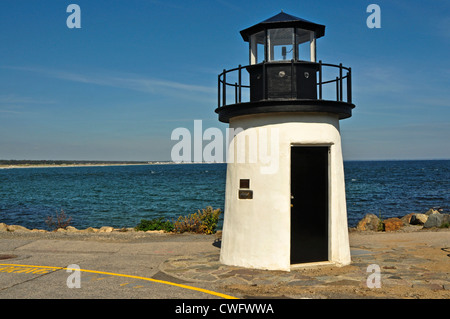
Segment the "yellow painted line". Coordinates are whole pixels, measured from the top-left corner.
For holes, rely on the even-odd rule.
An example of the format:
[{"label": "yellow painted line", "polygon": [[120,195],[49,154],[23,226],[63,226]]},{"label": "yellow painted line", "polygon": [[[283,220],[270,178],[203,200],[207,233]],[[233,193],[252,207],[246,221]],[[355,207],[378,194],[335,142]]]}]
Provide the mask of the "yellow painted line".
[{"label": "yellow painted line", "polygon": [[[29,268],[41,268],[53,270],[78,270],[83,272],[99,274],[129,278],[137,279],[159,283],[178,287],[190,290],[202,292],[208,294],[227,299],[238,299],[238,298],[228,295],[213,291],[201,288],[180,284],[175,283],[167,281],[159,280],[145,277],[129,275],[98,271],[92,270],[80,269],[68,268],[64,267],[44,266],[29,265],[11,264],[0,264],[0,266],[24,267]],[[2,270],[0,267],[0,273]]]}]

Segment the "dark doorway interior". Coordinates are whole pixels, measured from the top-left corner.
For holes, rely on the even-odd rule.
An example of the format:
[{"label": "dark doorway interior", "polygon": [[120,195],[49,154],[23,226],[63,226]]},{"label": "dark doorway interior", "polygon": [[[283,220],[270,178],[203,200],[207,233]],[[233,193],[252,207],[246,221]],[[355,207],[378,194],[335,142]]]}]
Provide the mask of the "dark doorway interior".
[{"label": "dark doorway interior", "polygon": [[314,147],[304,146],[291,146],[291,264],[322,261],[328,261],[328,213],[329,209],[328,196],[328,158],[329,147],[323,146]]}]

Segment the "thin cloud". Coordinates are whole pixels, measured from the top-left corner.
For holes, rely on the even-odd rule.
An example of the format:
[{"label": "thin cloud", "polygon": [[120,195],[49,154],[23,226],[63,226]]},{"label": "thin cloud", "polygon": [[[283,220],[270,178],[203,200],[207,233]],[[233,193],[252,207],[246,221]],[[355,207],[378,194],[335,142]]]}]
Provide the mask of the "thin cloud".
[{"label": "thin cloud", "polygon": [[0,97],[0,113],[15,114],[33,114],[29,110],[28,106],[41,105],[45,105],[53,104],[57,103],[53,100],[39,98],[31,97],[20,96],[12,94],[2,94]]},{"label": "thin cloud", "polygon": [[82,83],[113,87],[151,93],[160,93],[174,95],[181,93],[188,94],[204,93],[209,94],[215,93],[216,88],[198,85],[182,83],[173,81],[145,77],[135,74],[119,74],[115,75],[104,73],[84,73],[86,74],[64,71],[33,67],[2,66],[1,68],[38,73],[45,76],[58,79]]},{"label": "thin cloud", "polygon": [[22,114],[27,112],[16,111],[10,110],[9,110],[0,109],[0,113],[4,113],[15,114]]},{"label": "thin cloud", "polygon": [[2,94],[4,95],[0,95],[0,104],[18,105],[37,104],[55,104],[56,102],[57,101],[46,99],[36,98],[32,97],[16,96],[18,95],[8,94],[9,95]]},{"label": "thin cloud", "polygon": [[400,71],[394,68],[373,66],[371,67],[366,67],[364,71],[360,76],[360,84],[358,87],[358,92],[371,93],[402,93],[409,89],[408,85],[407,85],[399,75],[403,73],[399,72]]}]

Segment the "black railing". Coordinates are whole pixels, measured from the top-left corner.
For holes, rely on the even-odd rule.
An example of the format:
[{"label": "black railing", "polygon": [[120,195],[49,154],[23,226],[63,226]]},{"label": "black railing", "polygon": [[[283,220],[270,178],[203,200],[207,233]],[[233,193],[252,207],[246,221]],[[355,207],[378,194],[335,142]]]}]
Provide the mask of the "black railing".
[{"label": "black railing", "polygon": [[[335,101],[348,103],[352,104],[352,99],[351,68],[343,66],[342,64],[336,65],[319,62],[316,82],[318,90],[317,95],[317,99],[322,100],[330,100],[323,98],[324,92],[324,86],[328,84],[335,83]],[[247,84],[243,84],[243,77],[242,70],[248,67],[239,65],[236,69],[224,70],[218,77],[218,107],[223,107],[227,105],[249,102],[249,99],[243,99],[243,89],[248,90],[252,88]],[[327,68],[337,68],[337,76],[329,80],[323,81],[324,71]],[[264,97],[266,96],[266,79],[265,62],[263,62],[263,67],[262,78]],[[227,92],[227,87],[232,87],[231,96],[234,92],[234,103],[227,103],[227,95],[230,91]],[[227,81],[227,74],[233,73],[237,71],[237,75],[234,73],[235,82]],[[291,75],[291,88],[294,88],[294,77]],[[298,62],[291,61],[291,68]],[[346,90],[346,99],[344,99],[344,86]],[[246,83],[248,83],[248,72],[245,72],[247,79]],[[272,64],[275,62],[269,62]]]},{"label": "black railing", "polygon": [[[227,86],[234,87],[234,104],[242,103],[242,88],[250,89],[250,85],[242,85],[242,69],[247,68],[240,65],[238,67],[233,69],[227,70],[224,69],[222,73],[218,77],[218,107],[227,105],[226,100],[227,90]],[[227,73],[235,72],[236,70],[238,73],[238,78],[237,82],[233,83],[227,83]]]}]

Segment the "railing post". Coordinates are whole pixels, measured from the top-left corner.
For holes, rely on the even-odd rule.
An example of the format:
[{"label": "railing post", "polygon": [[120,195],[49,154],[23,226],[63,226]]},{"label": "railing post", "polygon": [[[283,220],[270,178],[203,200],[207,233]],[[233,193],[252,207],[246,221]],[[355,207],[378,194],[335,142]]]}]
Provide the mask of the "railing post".
[{"label": "railing post", "polygon": [[236,81],[234,85],[235,89],[235,104],[239,103],[238,102],[238,85]]},{"label": "railing post", "polygon": [[291,59],[291,98],[295,98],[297,96],[294,96],[294,59]]},{"label": "railing post", "polygon": [[339,93],[340,99],[338,100],[342,101],[343,99],[343,78],[342,80],[343,74],[342,67],[342,63],[340,63],[339,66]]},{"label": "railing post", "polygon": [[339,79],[340,78],[336,77],[336,92],[337,98],[336,96],[336,101],[339,101],[340,100],[339,93]]},{"label": "railing post", "polygon": [[223,69],[223,78],[222,87],[222,91],[223,97],[222,95],[223,102],[223,106],[227,105],[226,104],[226,71],[227,70]]},{"label": "railing post", "polygon": [[349,68],[349,70],[347,74],[347,103],[352,103],[352,89],[351,72],[351,68]]},{"label": "railing post", "polygon": [[220,95],[221,92],[219,91],[221,90],[220,83],[220,76],[221,76],[219,73],[218,78],[218,107],[220,107],[221,96]]},{"label": "railing post", "polygon": [[241,76],[241,71],[242,67],[243,66],[239,65],[238,82],[239,80],[239,93],[238,102],[241,103],[241,87],[242,83]]},{"label": "railing post", "polygon": [[267,95],[266,94],[266,66],[264,61],[263,63],[263,72],[262,76],[263,86],[263,100],[265,100]]},{"label": "railing post", "polygon": [[322,97],[322,62],[323,61],[319,60],[319,98],[321,101]]}]

